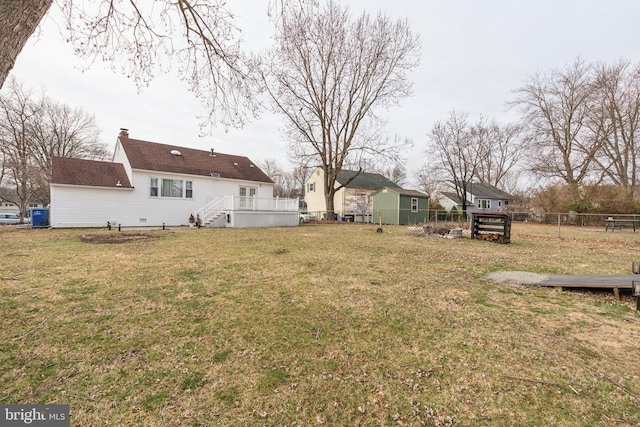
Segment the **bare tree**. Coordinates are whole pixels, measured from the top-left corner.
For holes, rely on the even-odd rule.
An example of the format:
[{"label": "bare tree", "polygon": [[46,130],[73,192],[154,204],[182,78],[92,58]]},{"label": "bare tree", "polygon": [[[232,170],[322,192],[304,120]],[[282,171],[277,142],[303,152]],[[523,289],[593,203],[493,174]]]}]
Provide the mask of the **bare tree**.
[{"label": "bare tree", "polygon": [[516,183],[519,172],[518,168],[523,146],[519,138],[520,127],[516,125],[502,125],[493,120],[482,117],[472,125],[468,123],[466,114],[453,111],[445,122],[438,122],[433,126],[426,154],[431,157],[430,166],[423,166],[418,175],[418,181],[423,186],[431,186],[431,191],[436,197],[440,189],[439,182],[448,182],[463,203],[463,211],[466,211],[467,193],[471,185],[475,181],[502,188]]},{"label": "bare tree", "polygon": [[466,213],[467,195],[473,180],[477,178],[477,172],[486,148],[484,143],[477,145],[479,136],[476,136],[476,144],[473,143],[471,133],[466,114],[453,111],[445,122],[436,122],[433,126],[429,138],[429,143],[427,147],[427,156],[433,156],[433,159],[442,165],[442,170],[445,174],[443,179],[451,183],[457,195],[462,202],[462,211]]},{"label": "bare tree", "polygon": [[5,197],[9,201],[17,204],[23,214],[33,196],[46,204],[49,199],[49,187],[52,156],[59,156],[95,159],[103,159],[109,154],[106,146],[99,142],[99,129],[94,117],[81,110],[75,110],[65,105],[61,105],[25,87],[14,80],[10,80],[8,91],[0,96],[0,150],[6,175],[1,183],[10,182],[14,191]]},{"label": "bare tree", "polygon": [[481,158],[476,173],[476,179],[481,182],[502,188],[509,177],[513,176],[522,156],[524,146],[519,138],[521,126],[512,124],[502,125],[493,120],[489,121],[482,117],[475,124],[470,127],[470,142],[478,147],[481,152]]},{"label": "bare tree", "polygon": [[[172,64],[179,64],[178,71],[181,78],[189,83],[193,91],[203,102],[210,112],[202,125],[212,125],[217,122],[240,126],[248,113],[255,112],[257,107],[250,82],[251,61],[245,57],[240,49],[240,32],[233,22],[234,18],[225,1],[174,0],[149,1],[100,0],[94,3],[75,0],[58,0],[58,4],[67,18],[68,39],[75,47],[77,54],[93,62],[98,59],[110,62],[117,69],[140,85],[148,83],[156,73],[169,71]],[[52,6],[53,0],[7,0],[0,3],[0,88],[5,80],[23,46]]]},{"label": "bare tree", "polygon": [[292,172],[292,177],[294,181],[297,195],[303,197],[305,193],[305,184],[310,177],[313,172],[314,168],[310,167],[307,163],[302,162],[295,166]]},{"label": "bare tree", "polygon": [[3,167],[5,171],[4,182],[13,190],[5,201],[18,205],[22,222],[29,202],[32,198],[31,181],[30,177],[34,174],[36,168],[31,157],[32,150],[31,141],[31,127],[42,117],[43,102],[42,98],[38,97],[30,90],[24,88],[14,80],[9,84],[10,95],[0,96],[0,152],[2,153]]},{"label": "bare tree", "polygon": [[303,0],[279,5],[283,8],[276,21],[276,47],[267,54],[263,77],[275,110],[285,118],[285,133],[289,141],[291,156],[302,162],[318,165],[324,172],[323,188],[327,210],[331,216],[334,209],[334,195],[342,186],[336,186],[336,177],[347,163],[373,156],[395,158],[406,141],[385,138],[378,109],[396,104],[398,100],[412,94],[412,85],[405,75],[419,64],[420,41],[411,31],[406,21],[393,22],[381,13],[374,18],[364,14],[354,20],[348,10],[332,0],[320,7],[312,0]]},{"label": "bare tree", "polygon": [[397,161],[386,165],[382,164],[378,164],[372,168],[372,172],[378,173],[396,184],[402,188],[407,182],[407,173],[405,165],[402,161]]},{"label": "bare tree", "polygon": [[635,138],[640,131],[640,65],[633,65],[626,61],[621,61],[615,64],[609,65],[601,63],[596,66],[595,77],[595,103],[592,116],[592,128],[600,129],[600,134],[604,135],[602,146],[596,161],[603,173],[611,183],[622,186],[631,200],[634,196],[639,172],[640,147]]},{"label": "bare tree", "polygon": [[31,139],[31,150],[32,162],[37,169],[33,176],[32,190],[34,195],[43,202],[49,202],[49,185],[51,178],[51,156],[80,158],[96,160],[106,160],[111,153],[104,143],[100,141],[100,130],[95,117],[80,109],[57,103],[46,97],[43,102],[42,114],[40,120],[32,124],[30,131]]},{"label": "bare tree", "polygon": [[344,212],[354,215],[354,219],[360,217],[362,222],[367,222],[367,214],[371,214],[373,202],[374,189],[370,188],[354,188],[352,192],[345,194],[344,204],[343,206]]},{"label": "bare tree", "polygon": [[284,170],[277,160],[273,159],[266,159],[260,164],[260,168],[264,171],[266,175],[274,181],[274,196],[288,198],[292,197],[296,192],[296,180],[292,173]]},{"label": "bare tree", "polygon": [[537,74],[516,91],[516,98],[511,104],[522,111],[522,120],[529,146],[530,166],[532,171],[542,176],[559,178],[577,190],[586,180],[595,176],[596,165],[594,161],[602,143],[602,135],[590,128],[588,123],[593,94],[592,75],[592,66],[579,59],[563,69],[557,69],[545,74]]},{"label": "bare tree", "polygon": [[428,194],[431,202],[439,202],[440,200],[441,194],[446,188],[445,182],[443,182],[443,177],[447,174],[440,166],[439,162],[434,163],[436,164],[423,165],[415,175],[415,181],[418,189]]}]

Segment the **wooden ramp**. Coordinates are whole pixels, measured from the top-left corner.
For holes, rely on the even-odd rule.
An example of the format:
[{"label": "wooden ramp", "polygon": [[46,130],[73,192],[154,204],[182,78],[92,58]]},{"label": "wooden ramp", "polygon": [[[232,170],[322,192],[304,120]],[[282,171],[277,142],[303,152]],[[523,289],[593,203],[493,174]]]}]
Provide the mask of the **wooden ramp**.
[{"label": "wooden ramp", "polygon": [[578,288],[591,289],[612,289],[616,297],[619,298],[619,289],[632,289],[632,280],[640,281],[640,275],[631,275],[549,275],[537,282],[533,283],[526,283],[526,285],[535,286],[562,288],[570,288],[574,289]]},{"label": "wooden ramp", "polygon": [[529,285],[551,287],[581,288],[611,289],[615,288],[622,289],[632,289],[632,280],[640,281],[640,275],[635,275],[604,275],[600,276],[596,275],[549,275],[539,282],[527,284]]}]

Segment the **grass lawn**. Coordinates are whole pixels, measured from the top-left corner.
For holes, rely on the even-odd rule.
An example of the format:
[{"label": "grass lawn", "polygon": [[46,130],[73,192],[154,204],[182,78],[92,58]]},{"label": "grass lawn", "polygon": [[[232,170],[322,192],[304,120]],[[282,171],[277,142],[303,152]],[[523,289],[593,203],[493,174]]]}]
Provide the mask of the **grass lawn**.
[{"label": "grass lawn", "polygon": [[[511,244],[503,245],[465,239],[452,240],[421,236],[403,227],[386,227],[378,234],[374,226],[336,224],[264,229],[186,229],[129,231],[85,230],[0,230],[1,263],[0,268],[0,403],[70,403],[72,426],[87,426],[396,426],[514,426],[634,426],[640,423],[640,319],[631,296],[618,301],[610,293],[563,292],[487,281],[487,273],[503,270],[566,274],[630,274],[632,261],[638,261],[640,242],[604,242],[536,237],[513,225]],[[101,239],[120,235],[129,238],[118,244],[100,244]]]}]

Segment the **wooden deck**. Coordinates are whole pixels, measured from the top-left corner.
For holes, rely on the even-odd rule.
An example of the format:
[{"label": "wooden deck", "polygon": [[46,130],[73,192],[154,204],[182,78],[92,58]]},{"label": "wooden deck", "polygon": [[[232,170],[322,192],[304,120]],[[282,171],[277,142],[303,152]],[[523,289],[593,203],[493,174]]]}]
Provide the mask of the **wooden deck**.
[{"label": "wooden deck", "polygon": [[632,289],[632,280],[640,281],[640,275],[629,275],[549,275],[539,282],[525,284],[529,286],[540,286],[545,287],[581,289],[612,289],[616,297],[619,298],[619,290],[624,289]]}]

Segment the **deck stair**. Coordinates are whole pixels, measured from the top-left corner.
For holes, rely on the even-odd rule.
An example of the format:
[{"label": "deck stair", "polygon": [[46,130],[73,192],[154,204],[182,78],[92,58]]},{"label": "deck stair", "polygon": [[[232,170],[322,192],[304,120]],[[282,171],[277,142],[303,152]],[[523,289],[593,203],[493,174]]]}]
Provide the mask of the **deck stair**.
[{"label": "deck stair", "polygon": [[206,227],[212,224],[223,216],[227,214],[229,199],[231,198],[228,196],[226,197],[219,197],[215,198],[210,201],[204,206],[196,211],[200,217],[202,221],[202,225]]}]

